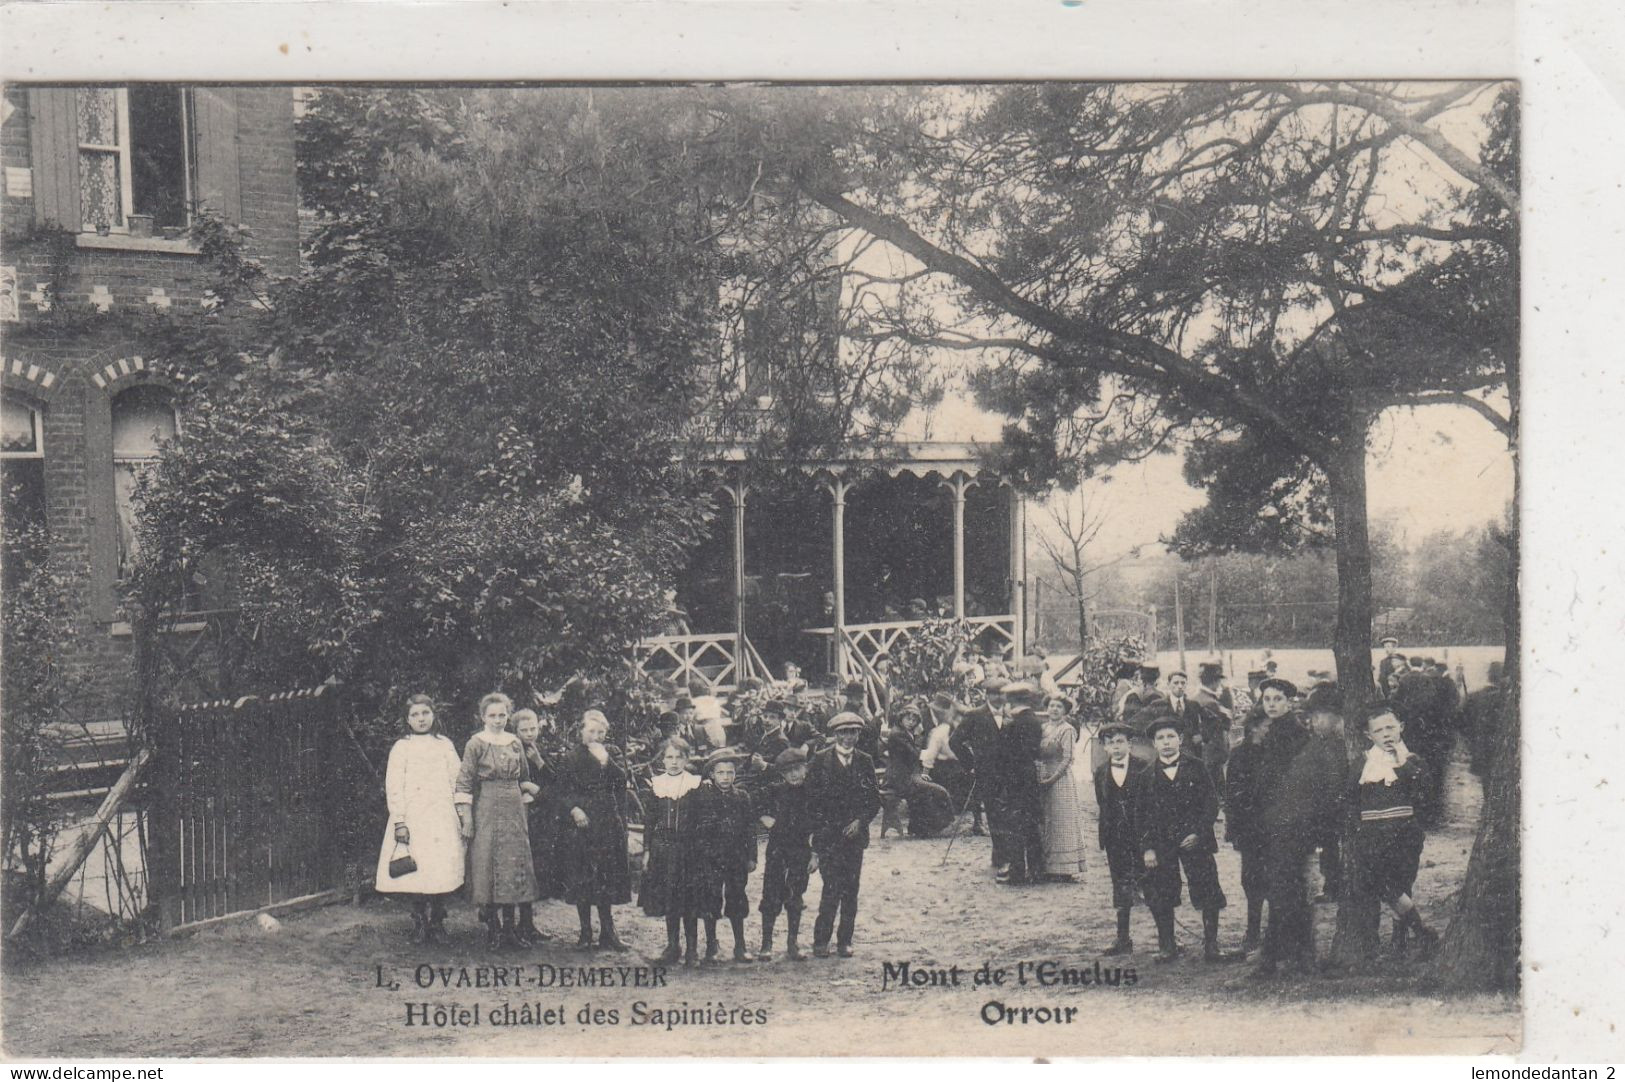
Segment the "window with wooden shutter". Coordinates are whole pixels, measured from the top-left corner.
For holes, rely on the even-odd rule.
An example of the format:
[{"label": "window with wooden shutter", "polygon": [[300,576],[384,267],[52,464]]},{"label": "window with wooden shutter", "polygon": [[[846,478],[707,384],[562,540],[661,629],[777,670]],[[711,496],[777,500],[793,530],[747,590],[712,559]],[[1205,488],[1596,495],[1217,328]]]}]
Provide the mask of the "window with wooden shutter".
[{"label": "window with wooden shutter", "polygon": [[131,215],[148,217],[154,229],[186,227],[202,201],[230,220],[241,220],[237,170],[235,96],[230,90],[181,87],[174,84],[137,84],[126,87],[45,88],[31,91],[31,123],[36,215],[41,222],[54,222],[71,231],[129,233]]}]

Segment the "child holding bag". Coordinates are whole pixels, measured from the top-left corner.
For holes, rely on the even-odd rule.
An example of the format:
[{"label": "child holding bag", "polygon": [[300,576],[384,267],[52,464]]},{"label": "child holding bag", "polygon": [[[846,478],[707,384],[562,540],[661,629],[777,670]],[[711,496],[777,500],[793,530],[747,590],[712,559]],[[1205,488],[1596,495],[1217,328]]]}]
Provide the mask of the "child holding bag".
[{"label": "child holding bag", "polygon": [[464,882],[464,853],[453,792],[461,763],[452,742],[441,731],[430,697],[418,693],[408,698],[403,734],[392,747],[387,763],[385,785],[389,822],[382,843],[375,882],[377,892],[404,895],[412,901],[412,942],[427,943],[442,938],[446,896],[459,888]]}]

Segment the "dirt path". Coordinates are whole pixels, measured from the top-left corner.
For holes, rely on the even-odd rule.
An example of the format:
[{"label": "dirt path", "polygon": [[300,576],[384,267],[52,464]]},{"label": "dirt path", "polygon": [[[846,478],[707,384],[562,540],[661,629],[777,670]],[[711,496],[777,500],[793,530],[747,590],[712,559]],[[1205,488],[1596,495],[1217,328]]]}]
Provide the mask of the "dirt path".
[{"label": "dirt path", "polygon": [[[413,979],[419,965],[460,970],[511,965],[533,980],[596,965],[637,965],[660,948],[664,930],[626,907],[623,932],[636,951],[616,959],[553,945],[521,954],[495,956],[482,950],[467,906],[452,911],[453,943],[423,950],[403,943],[405,917],[393,905],[339,906],[289,917],[274,936],[245,923],[143,948],[57,961],[46,968],[10,972],[0,993],[7,1055],[143,1056],[624,1055],[914,1054],[1097,1055],[1138,1050],[1191,1054],[1333,1053],[1430,1051],[1475,1054],[1517,1047],[1520,1023],[1516,1005],[1496,998],[1439,999],[1416,993],[1413,971],[1402,963],[1363,979],[1301,979],[1261,988],[1244,978],[1248,966],[1206,966],[1191,957],[1166,967],[1149,963],[1150,917],[1136,910],[1137,953],[1128,960],[1098,959],[1105,972],[1121,961],[1124,981],[1114,988],[1092,984],[1097,952],[1113,936],[1104,861],[1095,861],[1079,884],[1012,889],[990,883],[986,838],[961,837],[944,862],[947,839],[875,842],[866,862],[856,959],[671,970],[664,987],[418,988]],[[1428,839],[1418,896],[1424,910],[1439,915],[1463,873],[1477,811],[1477,785],[1459,767],[1450,774],[1450,819]],[[645,1010],[678,1008],[765,1011],[765,1024],[634,1024],[634,1003]],[[882,988],[884,962],[961,968],[960,987]],[[1221,930],[1227,944],[1239,942],[1244,918],[1237,861],[1228,848],[1221,856],[1221,877],[1233,899]],[[407,1004],[481,1009],[479,1025],[407,1025]],[[1091,985],[1039,987],[1030,964],[1047,960],[1090,973]],[[494,1026],[491,1011],[503,1007],[562,1010],[560,1024]],[[1062,1020],[985,1024],[989,1003],[1052,1010]],[[573,912],[553,903],[538,916],[544,927],[573,939]],[[985,962],[1008,971],[1004,986],[973,987],[970,976]],[[582,1008],[619,1012],[616,1025],[579,1023]],[[1335,907],[1317,906],[1318,941],[1329,942]],[[1199,921],[1182,910],[1184,944],[1199,946]],[[400,989],[379,988],[379,966]]]}]

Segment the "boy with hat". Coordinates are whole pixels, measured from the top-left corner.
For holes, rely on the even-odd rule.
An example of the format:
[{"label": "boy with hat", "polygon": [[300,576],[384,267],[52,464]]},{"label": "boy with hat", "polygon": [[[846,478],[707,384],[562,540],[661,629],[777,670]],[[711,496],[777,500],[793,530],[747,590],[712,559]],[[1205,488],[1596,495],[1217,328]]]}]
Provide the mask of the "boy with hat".
[{"label": "boy with hat", "polygon": [[1378,666],[1377,676],[1378,688],[1383,687],[1389,674],[1399,669],[1406,667],[1407,662],[1404,656],[1398,650],[1399,641],[1397,637],[1389,635],[1383,637],[1379,642],[1385,653]]},{"label": "boy with hat", "polygon": [[1181,753],[1179,724],[1167,715],[1147,727],[1156,754],[1139,824],[1145,872],[1145,892],[1158,928],[1159,951],[1154,960],[1168,962],[1179,954],[1174,935],[1174,911],[1181,901],[1181,868],[1192,905],[1203,913],[1204,961],[1215,962],[1226,960],[1218,945],[1218,918],[1227,901],[1220,885],[1214,854],[1218,850],[1214,830],[1219,810],[1218,794],[1202,761]]},{"label": "boy with hat", "polygon": [[727,748],[710,752],[705,761],[706,783],[692,794],[694,828],[698,833],[698,850],[703,867],[700,874],[700,914],[704,919],[707,943],[704,961],[711,964],[718,956],[717,920],[720,915],[729,919],[733,936],[735,961],[750,961],[745,944],[744,921],[750,909],[746,892],[748,877],[757,865],[756,820],[749,796],[735,786],[739,754]]},{"label": "boy with hat", "polygon": [[831,717],[826,727],[835,742],[812,757],[807,780],[809,805],[814,826],[812,841],[823,881],[814,934],[814,956],[829,957],[831,935],[837,936],[837,951],[842,958],[851,956],[864,851],[869,844],[869,825],[881,807],[873,759],[857,747],[866,723],[859,715],[843,711]]},{"label": "boy with hat", "polygon": [[799,949],[798,938],[806,891],[814,861],[811,843],[813,824],[806,783],[809,756],[802,748],[788,748],[777,755],[772,764],[776,779],[759,803],[759,821],[768,831],[761,899],[758,907],[762,918],[761,946],[756,961],[765,962],[772,959],[775,923],[781,911],[786,915],[786,955],[793,961],[805,961],[807,956]]},{"label": "boy with hat", "polygon": [[1099,811],[1098,822],[1099,846],[1106,854],[1111,875],[1113,904],[1117,920],[1116,941],[1102,953],[1113,956],[1131,953],[1130,915],[1143,872],[1143,860],[1138,823],[1139,809],[1150,781],[1150,766],[1131,754],[1132,727],[1120,722],[1112,722],[1101,728],[1099,736],[1108,760],[1094,772],[1094,787]]},{"label": "boy with hat", "polygon": [[792,746],[786,731],[786,705],[780,700],[769,700],[763,704],[760,711],[761,731],[755,742],[754,753],[770,766],[775,762],[779,754]]}]

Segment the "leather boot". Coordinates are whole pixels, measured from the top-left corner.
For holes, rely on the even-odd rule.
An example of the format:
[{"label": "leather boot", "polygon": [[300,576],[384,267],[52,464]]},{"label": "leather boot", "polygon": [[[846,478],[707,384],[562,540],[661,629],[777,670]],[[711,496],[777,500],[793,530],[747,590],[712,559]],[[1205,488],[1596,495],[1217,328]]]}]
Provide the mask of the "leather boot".
[{"label": "leather boot", "polygon": [[1118,956],[1132,953],[1133,945],[1130,933],[1130,920],[1131,910],[1120,908],[1116,911],[1117,919],[1116,938],[1113,944],[1102,952],[1103,956]]},{"label": "leather boot", "polygon": [[1216,963],[1228,960],[1219,948],[1218,937],[1219,910],[1204,910],[1203,915],[1204,936],[1203,949],[1204,962]]},{"label": "leather boot", "polygon": [[786,955],[793,962],[805,962],[808,956],[799,949],[798,937],[800,922],[800,912],[788,913],[787,922]]},{"label": "leather boot", "polygon": [[1159,964],[1173,961],[1180,954],[1175,935],[1173,914],[1172,910],[1160,910],[1153,913],[1157,928],[1159,949],[1152,959]]},{"label": "leather boot", "polygon": [[762,922],[761,946],[756,955],[756,962],[771,962],[774,942],[774,929],[775,917],[770,915],[764,915]]}]

